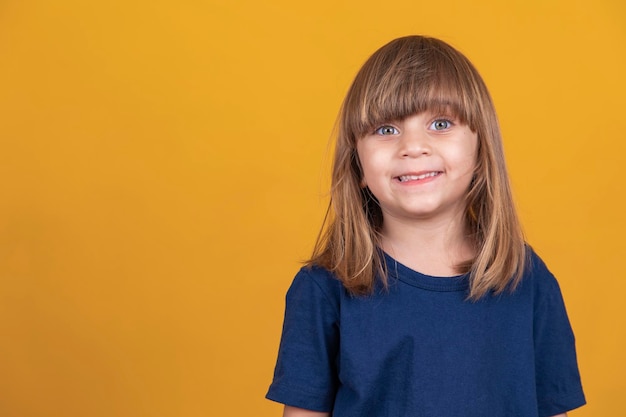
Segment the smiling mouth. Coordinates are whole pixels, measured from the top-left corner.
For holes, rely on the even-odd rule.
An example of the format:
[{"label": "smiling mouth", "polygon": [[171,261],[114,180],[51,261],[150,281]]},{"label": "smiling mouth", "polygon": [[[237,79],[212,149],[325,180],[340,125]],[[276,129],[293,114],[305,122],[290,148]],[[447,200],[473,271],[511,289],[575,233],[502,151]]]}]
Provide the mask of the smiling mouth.
[{"label": "smiling mouth", "polygon": [[439,171],[432,171],[434,172],[430,172],[417,175],[403,175],[396,177],[400,182],[413,181],[415,181],[437,176],[441,174],[441,172]]}]

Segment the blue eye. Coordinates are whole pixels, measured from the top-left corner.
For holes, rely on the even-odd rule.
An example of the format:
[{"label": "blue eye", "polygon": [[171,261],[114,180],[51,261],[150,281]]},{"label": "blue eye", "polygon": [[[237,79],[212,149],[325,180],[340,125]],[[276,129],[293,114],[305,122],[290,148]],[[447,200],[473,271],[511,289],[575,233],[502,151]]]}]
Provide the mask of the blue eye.
[{"label": "blue eye", "polygon": [[389,125],[385,125],[378,128],[374,131],[375,134],[384,136],[387,135],[394,135],[399,134],[399,130],[394,127]]},{"label": "blue eye", "polygon": [[437,131],[449,129],[452,125],[452,122],[446,119],[438,119],[434,121],[431,124],[430,128],[434,130],[439,130]]}]

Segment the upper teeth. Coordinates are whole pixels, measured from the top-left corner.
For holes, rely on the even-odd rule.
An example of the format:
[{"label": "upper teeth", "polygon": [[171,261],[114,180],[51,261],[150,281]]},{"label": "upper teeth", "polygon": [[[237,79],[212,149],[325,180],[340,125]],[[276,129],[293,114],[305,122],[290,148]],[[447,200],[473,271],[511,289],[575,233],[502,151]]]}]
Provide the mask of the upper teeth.
[{"label": "upper teeth", "polygon": [[420,180],[428,177],[432,177],[438,175],[438,173],[436,172],[430,172],[425,174],[417,175],[403,175],[398,177],[401,182],[413,180]]}]

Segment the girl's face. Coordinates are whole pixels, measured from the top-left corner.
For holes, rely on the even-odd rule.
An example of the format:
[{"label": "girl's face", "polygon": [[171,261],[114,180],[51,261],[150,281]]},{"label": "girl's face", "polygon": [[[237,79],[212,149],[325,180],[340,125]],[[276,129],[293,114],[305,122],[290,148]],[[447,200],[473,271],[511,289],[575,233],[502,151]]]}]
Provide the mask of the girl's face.
[{"label": "girl's face", "polygon": [[426,112],[380,126],[357,142],[357,150],[363,173],[363,181],[377,199],[382,210],[384,222],[394,219],[400,221],[420,221],[430,219],[451,220],[460,219],[463,214],[465,204],[464,199],[470,184],[476,163],[477,135],[453,117]]}]

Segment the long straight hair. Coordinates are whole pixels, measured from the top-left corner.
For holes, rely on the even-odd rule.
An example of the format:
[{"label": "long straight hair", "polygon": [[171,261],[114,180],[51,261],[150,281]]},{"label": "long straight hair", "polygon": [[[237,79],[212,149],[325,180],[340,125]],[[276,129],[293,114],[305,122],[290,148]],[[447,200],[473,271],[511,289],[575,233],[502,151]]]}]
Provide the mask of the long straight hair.
[{"label": "long straight hair", "polygon": [[371,293],[378,278],[387,286],[387,275],[380,243],[383,218],[380,206],[368,189],[361,186],[363,175],[356,150],[357,142],[379,125],[426,111],[451,113],[476,133],[478,140],[476,167],[465,201],[464,219],[476,254],[472,261],[456,266],[460,273],[470,273],[469,299],[477,300],[489,292],[501,293],[507,288],[513,289],[521,279],[527,260],[525,242],[513,201],[505,161],[500,130],[493,102],[484,82],[476,69],[464,55],[443,41],[423,36],[408,36],[391,41],[373,54],[358,72],[345,98],[339,115],[331,184],[331,199],[325,221],[308,264],[323,266],[335,274],[351,294],[360,295]]}]

